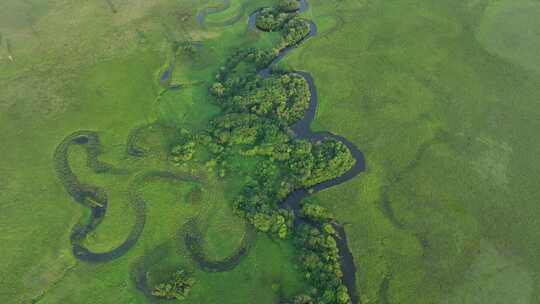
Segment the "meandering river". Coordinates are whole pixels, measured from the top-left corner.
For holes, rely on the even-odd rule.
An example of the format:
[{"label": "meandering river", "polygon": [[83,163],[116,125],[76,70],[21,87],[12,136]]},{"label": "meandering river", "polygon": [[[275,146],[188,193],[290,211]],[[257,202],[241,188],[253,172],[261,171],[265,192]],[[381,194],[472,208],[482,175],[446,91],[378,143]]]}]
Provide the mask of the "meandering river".
[{"label": "meandering river", "polygon": [[[315,193],[323,190],[346,182],[355,177],[365,170],[365,159],[363,153],[351,142],[345,138],[328,132],[313,132],[310,127],[315,117],[318,104],[318,98],[317,89],[312,75],[304,71],[295,71],[294,74],[301,76],[305,79],[309,87],[310,93],[310,103],[303,118],[292,126],[296,138],[308,140],[314,142],[329,139],[334,139],[343,143],[351,152],[356,161],[354,166],[343,175],[316,185],[308,189],[305,188],[294,191],[282,202],[282,206],[295,212],[295,225],[300,222],[298,214],[301,207],[301,201],[305,198]],[[340,257],[341,267],[343,274],[343,281],[347,288],[351,299],[354,304],[358,303],[358,298],[356,288],[356,267],[353,256],[348,245],[346,232],[343,226],[335,222],[334,227],[340,236],[337,240]],[[264,78],[269,77],[273,67],[277,64],[290,52],[299,46],[307,40],[317,34],[317,27],[315,23],[310,20],[310,31],[304,38],[294,45],[281,50],[275,59],[265,68],[259,71],[259,75]],[[259,12],[258,10],[251,14],[248,20],[248,30],[256,30],[256,19]],[[299,12],[301,13],[307,10],[308,6],[306,0],[301,0],[300,8]]]}]

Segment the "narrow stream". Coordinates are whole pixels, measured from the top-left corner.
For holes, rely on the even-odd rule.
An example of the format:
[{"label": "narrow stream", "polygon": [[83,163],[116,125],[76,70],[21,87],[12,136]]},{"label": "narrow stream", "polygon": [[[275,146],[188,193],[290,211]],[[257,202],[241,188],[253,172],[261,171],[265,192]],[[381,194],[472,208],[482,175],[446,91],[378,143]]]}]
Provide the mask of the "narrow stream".
[{"label": "narrow stream", "polygon": [[207,15],[212,14],[219,13],[224,11],[228,9],[231,5],[231,1],[229,0],[223,0],[223,5],[220,7],[206,7],[200,10],[199,11],[196,16],[196,19],[199,25],[204,26],[205,24],[205,19]]}]

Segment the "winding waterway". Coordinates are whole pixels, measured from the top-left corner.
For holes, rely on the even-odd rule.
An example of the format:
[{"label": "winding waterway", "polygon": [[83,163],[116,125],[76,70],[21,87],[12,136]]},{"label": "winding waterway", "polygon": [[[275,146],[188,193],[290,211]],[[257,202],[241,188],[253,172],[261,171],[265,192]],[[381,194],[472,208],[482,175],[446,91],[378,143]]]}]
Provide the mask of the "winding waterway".
[{"label": "winding waterway", "polygon": [[[198,182],[195,177],[160,171],[151,171],[140,174],[130,186],[130,200],[135,212],[135,224],[126,239],[117,247],[107,252],[96,253],[83,246],[84,240],[89,233],[96,229],[105,216],[108,204],[108,196],[105,189],[81,183],[72,171],[68,160],[69,150],[72,145],[84,146],[87,154],[87,165],[97,173],[127,174],[128,172],[113,167],[98,160],[99,150],[99,138],[94,131],[78,131],[65,138],[57,148],[54,155],[55,169],[66,190],[73,198],[77,202],[90,209],[90,219],[85,223],[81,222],[73,227],[71,238],[74,254],[78,259],[94,262],[108,261],[123,255],[136,243],[142,232],[145,224],[145,201],[136,189],[139,183],[151,178],[163,178],[186,182]],[[302,200],[312,194],[348,181],[365,170],[365,161],[363,153],[351,142],[345,138],[328,132],[313,132],[310,127],[315,117],[318,104],[318,96],[313,77],[306,71],[296,71],[292,73],[303,77],[307,82],[310,93],[310,102],[303,118],[291,126],[296,138],[308,140],[312,142],[333,139],[342,142],[350,151],[356,161],[353,167],[342,175],[309,188],[302,188],[294,191],[280,204],[295,213],[295,225],[302,221],[298,215]],[[353,304],[358,303],[356,288],[356,267],[353,256],[348,245],[346,232],[343,226],[335,222],[334,227],[338,234],[337,245],[339,250],[341,267],[343,274],[343,281],[347,288]],[[207,261],[201,257],[197,261],[212,271],[222,271],[234,268],[248,252],[252,232],[247,231],[246,240],[235,254],[221,261]],[[262,78],[270,77],[273,68],[290,52],[307,40],[317,34],[316,24],[310,21],[310,32],[295,45],[282,49],[270,64],[258,72]],[[220,8],[208,8],[197,15],[197,20],[202,27],[205,17],[209,14],[223,11],[230,6],[230,0],[224,0],[224,6]],[[249,15],[248,30],[255,30],[258,10]],[[305,0],[301,0],[299,12],[307,11],[308,5]],[[160,80],[168,80],[172,70],[170,66]],[[132,156],[142,156],[142,152],[137,150],[135,145]],[[186,244],[196,242],[187,237]],[[144,281],[138,281],[138,285],[147,283]]]},{"label": "winding waterway", "polygon": [[220,7],[207,7],[202,9],[197,13],[196,18],[198,24],[202,26],[206,25],[205,24],[205,20],[206,16],[210,14],[214,14],[222,12],[228,9],[231,5],[231,0],[223,0],[223,5]]},{"label": "winding waterway", "polygon": [[87,166],[97,173],[128,174],[126,170],[117,169],[110,165],[97,160],[100,153],[100,144],[97,132],[82,130],[71,134],[64,139],[57,147],[54,154],[54,164],[57,175],[66,190],[74,200],[76,202],[90,209],[90,215],[87,221],[79,221],[72,229],[70,240],[72,244],[72,251],[75,257],[81,260],[92,262],[103,262],[112,260],[125,254],[136,242],[142,232],[144,225],[145,218],[144,213],[144,208],[134,208],[136,221],[126,239],[116,248],[106,252],[94,252],[83,245],[84,241],[89,233],[95,230],[105,217],[109,201],[107,192],[104,188],[91,185],[81,182],[72,170],[69,161],[69,150],[73,145],[77,145],[81,146],[85,149],[87,161]]},{"label": "winding waterway", "polygon": [[69,135],[57,146],[53,157],[55,170],[59,179],[68,193],[74,201],[89,209],[90,213],[88,219],[79,221],[72,229],[70,239],[74,256],[78,259],[89,262],[106,262],[120,257],[135,245],[142,233],[146,222],[146,202],[139,190],[140,186],[149,179],[166,179],[181,182],[199,183],[198,179],[192,176],[166,171],[146,171],[137,175],[130,184],[127,192],[129,201],[134,213],[135,218],[133,226],[124,241],[115,248],[104,252],[95,252],[87,248],[84,244],[86,237],[99,226],[105,217],[109,203],[108,194],[105,188],[92,185],[82,182],[72,170],[69,160],[70,148],[75,145],[84,147],[87,160],[87,166],[96,173],[107,173],[121,175],[126,175],[130,173],[128,170],[116,168],[98,159],[101,152],[99,137],[95,131],[80,130]]},{"label": "winding waterway", "polygon": [[[318,104],[318,95],[314,80],[310,73],[303,71],[297,71],[293,73],[304,78],[308,85],[310,93],[310,102],[303,118],[291,127],[294,133],[296,138],[309,140],[311,142],[333,139],[342,142],[350,151],[356,161],[354,166],[343,175],[316,185],[308,189],[304,188],[293,191],[282,203],[282,206],[294,212],[295,216],[295,225],[301,222],[299,218],[298,213],[301,208],[301,203],[303,199],[313,194],[328,188],[344,183],[355,177],[365,170],[365,159],[363,153],[351,142],[345,138],[325,131],[321,132],[313,132],[310,127],[315,117]],[[358,298],[356,288],[356,267],[353,256],[348,245],[346,232],[343,226],[334,222],[334,227],[338,233],[339,237],[336,241],[339,249],[341,267],[343,274],[343,282],[347,287],[352,303],[358,303]],[[273,67],[277,64],[290,52],[307,40],[317,34],[317,27],[314,22],[310,21],[310,30],[308,34],[297,43],[280,51],[275,59],[265,68],[259,71],[259,75],[263,78],[269,77]],[[250,16],[248,20],[248,31],[256,29],[256,19],[259,11],[255,11]],[[301,13],[307,10],[308,5],[306,0],[301,0],[299,12]]]}]

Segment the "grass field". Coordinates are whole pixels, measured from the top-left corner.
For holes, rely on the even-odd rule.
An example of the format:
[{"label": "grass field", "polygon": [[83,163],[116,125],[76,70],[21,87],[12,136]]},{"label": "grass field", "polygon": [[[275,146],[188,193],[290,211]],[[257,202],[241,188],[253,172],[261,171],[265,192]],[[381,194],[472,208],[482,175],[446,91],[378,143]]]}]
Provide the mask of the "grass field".
[{"label": "grass field", "polygon": [[[78,4],[60,0],[45,4],[40,1],[3,1],[0,5],[0,31],[2,35],[0,59],[0,126],[2,133],[0,195],[1,252],[8,262],[1,266],[0,303],[138,303],[146,301],[144,294],[137,290],[133,276],[143,259],[148,259],[153,267],[146,267],[152,284],[161,280],[177,267],[182,266],[195,272],[197,283],[192,294],[194,301],[209,303],[242,303],[244,299],[270,304],[281,295],[290,296],[305,287],[294,265],[292,247],[286,243],[277,243],[263,236],[258,237],[248,257],[231,272],[214,274],[197,270],[177,234],[188,219],[196,218],[205,226],[203,247],[210,258],[220,259],[234,252],[245,232],[245,224],[232,213],[230,201],[237,188],[233,175],[223,183],[197,168],[175,168],[168,162],[164,148],[169,142],[158,129],[143,130],[137,141],[151,152],[148,157],[136,158],[126,155],[126,140],[133,129],[158,121],[197,129],[205,126],[208,119],[217,113],[217,107],[208,102],[204,83],[212,79],[215,70],[233,46],[259,40],[257,36],[245,37],[245,22],[226,28],[200,29],[193,19],[198,7],[187,1],[93,1]],[[69,237],[72,225],[89,216],[88,210],[74,203],[64,190],[53,169],[53,151],[64,137],[77,130],[98,131],[103,147],[101,159],[128,170],[130,174],[123,176],[96,174],[87,168],[83,149],[74,147],[70,150],[69,159],[73,171],[85,182],[103,187],[109,194],[109,206],[105,219],[84,241],[84,245],[96,252],[110,251],[123,241],[134,223],[134,213],[128,198],[130,187],[138,177],[154,170],[170,170],[195,172],[201,180],[202,193],[199,201],[191,202],[189,198],[195,184],[159,179],[146,180],[135,188],[147,203],[146,223],[142,236],[126,255],[107,263],[96,264],[77,261],[72,255]],[[193,58],[177,55],[174,78],[184,84],[192,80],[184,91],[164,91],[159,83],[160,73],[171,57],[172,43],[183,39],[205,41],[205,47]],[[250,2],[253,8],[269,1]]]},{"label": "grass field", "polygon": [[[206,29],[196,24],[194,15],[205,6],[221,5],[222,1],[144,0],[71,1],[3,0],[0,4],[0,239],[0,253],[5,261],[0,267],[0,303],[149,303],[136,287],[134,276],[140,268],[149,273],[150,283],[158,282],[180,265],[193,272],[197,281],[188,303],[275,303],[280,296],[290,296],[306,287],[294,263],[294,250],[289,242],[278,242],[260,233],[246,258],[232,272],[210,273],[200,270],[189,257],[178,233],[189,219],[196,218],[204,228],[204,249],[208,256],[217,260],[235,252],[245,232],[244,222],[231,213],[230,203],[249,164],[237,164],[239,172],[219,181],[199,167],[172,167],[163,148],[171,143],[157,130],[145,132],[141,142],[152,150],[148,157],[136,158],[126,155],[126,140],[133,129],[156,121],[200,130],[219,109],[208,97],[207,86],[221,62],[237,47],[270,45],[279,38],[275,34],[246,33],[247,14],[259,7],[273,4],[271,0],[231,0],[230,9],[208,16]],[[316,194],[315,199],[331,209],[346,227],[348,240],[356,261],[358,290],[363,304],[372,303],[471,303],[540,304],[540,212],[539,163],[534,160],[539,153],[540,81],[540,2],[531,0],[426,0],[420,1],[310,0],[307,16],[317,24],[319,33],[285,58],[285,65],[313,74],[320,100],[314,128],[339,134],[354,142],[365,154],[368,170],[352,181]],[[64,137],[78,130],[97,130],[104,148],[101,159],[130,171],[124,176],[97,174],[87,168],[82,149],[71,149],[70,160],[74,171],[84,181],[106,188],[110,199],[106,218],[85,240],[86,247],[99,252],[112,249],[123,241],[135,219],[127,195],[131,184],[139,175],[154,170],[171,170],[197,175],[199,184],[158,179],[142,183],[137,189],[148,203],[145,230],[136,245],[125,255],[111,262],[96,264],[79,261],[72,255],[69,235],[76,222],[88,216],[88,210],[73,202],[54,173],[53,152]],[[192,56],[173,52],[173,43],[187,39],[202,42],[203,47]],[[183,85],[181,90],[164,90],[158,79],[173,61],[171,82]],[[194,187],[201,187],[201,200],[190,200]]]},{"label": "grass field", "polygon": [[366,153],[368,171],[354,181],[321,193],[317,197],[337,214],[346,227],[358,266],[358,285],[365,303],[540,303],[539,247],[540,223],[537,218],[540,192],[535,185],[540,172],[540,167],[533,159],[540,149],[538,137],[539,123],[540,74],[536,72],[539,63],[538,26],[540,4],[536,1],[313,1],[311,15],[320,28],[320,34],[286,60],[292,68],[310,71],[313,75],[321,98],[316,126],[345,136]]}]

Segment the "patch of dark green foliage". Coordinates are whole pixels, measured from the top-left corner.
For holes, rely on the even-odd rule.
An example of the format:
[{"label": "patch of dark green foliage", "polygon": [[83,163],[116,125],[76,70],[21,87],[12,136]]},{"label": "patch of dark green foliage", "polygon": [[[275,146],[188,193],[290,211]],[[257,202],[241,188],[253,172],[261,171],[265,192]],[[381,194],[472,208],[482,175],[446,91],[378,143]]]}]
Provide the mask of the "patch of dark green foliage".
[{"label": "patch of dark green foliage", "polygon": [[343,274],[341,268],[339,250],[337,246],[337,240],[339,236],[333,226],[333,219],[328,210],[320,206],[312,204],[304,204],[300,213],[302,221],[294,236],[295,243],[300,253],[299,260],[307,278],[315,288],[311,292],[318,300],[312,303],[331,304],[335,303],[342,304],[352,303],[346,287],[342,281]]},{"label": "patch of dark green foliage", "polygon": [[295,7],[286,3],[297,2],[299,1],[281,1],[280,5],[270,8],[264,8],[258,13],[256,23],[257,28],[263,31],[270,32],[280,32],[282,37],[281,41],[276,48],[281,49],[295,45],[308,35],[310,30],[310,24],[307,20],[300,18],[296,12],[297,8],[292,10],[288,9],[284,9],[284,7]]},{"label": "patch of dark green foliage", "polygon": [[175,272],[171,278],[167,281],[156,285],[152,291],[152,295],[153,295],[159,298],[172,299],[182,300],[186,298],[190,292],[195,282],[194,278],[190,275],[184,270],[180,269]]}]

